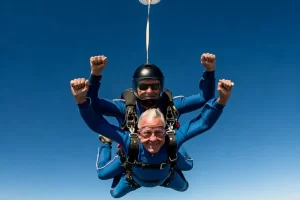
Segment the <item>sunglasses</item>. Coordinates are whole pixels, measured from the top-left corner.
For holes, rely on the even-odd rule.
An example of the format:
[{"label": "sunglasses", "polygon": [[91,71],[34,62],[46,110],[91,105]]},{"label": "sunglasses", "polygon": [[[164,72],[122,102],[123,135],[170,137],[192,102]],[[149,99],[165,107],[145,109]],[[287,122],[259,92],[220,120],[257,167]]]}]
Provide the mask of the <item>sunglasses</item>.
[{"label": "sunglasses", "polygon": [[160,84],[158,83],[152,84],[140,83],[139,85],[138,83],[138,88],[141,90],[148,90],[146,89],[151,88],[153,90],[159,90],[160,88]]}]

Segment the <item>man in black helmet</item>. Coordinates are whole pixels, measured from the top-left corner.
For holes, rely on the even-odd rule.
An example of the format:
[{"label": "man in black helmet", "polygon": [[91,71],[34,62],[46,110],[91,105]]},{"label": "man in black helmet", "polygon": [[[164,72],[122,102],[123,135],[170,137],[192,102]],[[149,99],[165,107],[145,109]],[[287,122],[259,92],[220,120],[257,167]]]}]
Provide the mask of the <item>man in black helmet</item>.
[{"label": "man in black helmet", "polygon": [[138,103],[142,106],[148,109],[149,108],[156,107],[158,104],[159,98],[162,94],[164,91],[164,76],[160,69],[155,65],[153,64],[146,64],[139,66],[135,71],[132,78],[132,83],[133,91],[136,97]]},{"label": "man in black helmet", "polygon": [[[150,64],[144,64],[137,68],[132,79],[132,88],[137,100],[136,111],[139,117],[148,108],[157,107],[163,110],[164,104],[161,100],[161,96],[164,90],[164,76],[160,69],[156,65]],[[89,90],[87,96],[91,101],[91,105],[97,114],[116,117],[120,125],[121,126],[124,121],[126,112],[126,105],[124,104],[124,100],[114,100],[112,101],[98,98],[98,91],[100,86],[101,74],[107,63],[107,58],[104,56],[96,56],[90,58],[91,68],[91,76],[89,82]],[[202,91],[198,94],[187,97],[181,97],[174,99],[174,104],[179,114],[191,112],[200,108],[209,100],[214,97],[215,85],[215,79],[214,75],[215,65],[215,56],[211,54],[203,54],[201,57],[201,62],[204,66],[206,70],[204,73],[199,86]],[[118,155],[111,159],[111,145],[112,141],[108,138],[100,136],[100,139],[103,144],[99,149],[97,159],[97,167],[98,177],[101,179],[107,179],[115,177],[118,174],[122,173],[121,163]],[[176,167],[179,170],[189,170],[193,167],[193,162],[182,147],[179,150],[178,159],[178,163]],[[86,100],[84,99],[75,99],[80,109],[80,104]],[[72,82],[83,81],[77,79]]]}]

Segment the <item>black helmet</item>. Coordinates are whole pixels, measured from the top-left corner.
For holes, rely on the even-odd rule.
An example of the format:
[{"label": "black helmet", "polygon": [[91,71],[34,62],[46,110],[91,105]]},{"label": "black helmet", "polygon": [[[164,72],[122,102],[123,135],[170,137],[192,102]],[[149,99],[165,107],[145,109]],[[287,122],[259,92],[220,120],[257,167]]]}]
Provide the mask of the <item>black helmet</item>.
[{"label": "black helmet", "polygon": [[[161,96],[164,90],[164,76],[160,68],[153,64],[146,63],[138,67],[135,71],[132,78],[132,85],[134,93],[142,105],[146,106],[147,107],[154,106],[152,105],[156,104],[157,99]],[[158,98],[156,99],[140,99],[137,93],[137,91],[138,85],[140,80],[144,80],[142,79],[150,79],[159,80],[160,82],[160,94]]]}]

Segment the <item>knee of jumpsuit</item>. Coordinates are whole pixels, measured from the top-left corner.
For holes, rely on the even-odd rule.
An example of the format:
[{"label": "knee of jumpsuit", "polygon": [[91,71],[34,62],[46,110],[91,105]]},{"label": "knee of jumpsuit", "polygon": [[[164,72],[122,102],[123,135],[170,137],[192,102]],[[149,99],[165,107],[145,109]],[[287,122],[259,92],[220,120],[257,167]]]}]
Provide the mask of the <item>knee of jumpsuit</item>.
[{"label": "knee of jumpsuit", "polygon": [[193,159],[188,156],[189,155],[184,155],[180,153],[178,153],[177,156],[178,156],[177,161],[177,166],[176,164],[175,169],[177,169],[183,171],[188,171],[192,169],[193,167]]},{"label": "knee of jumpsuit", "polygon": [[111,188],[110,193],[113,198],[120,198],[133,191],[137,189],[132,187],[131,187],[127,181],[125,177],[126,176],[122,176],[120,180],[119,179],[119,183],[115,186],[117,187]]},{"label": "knee of jumpsuit", "polygon": [[98,178],[102,180],[106,180],[111,179],[115,177],[120,176],[125,173],[125,169],[123,166],[119,156],[117,155],[105,165],[102,167],[97,169]]},{"label": "knee of jumpsuit", "polygon": [[96,164],[96,166],[98,177],[101,180],[107,180],[111,178],[111,177],[109,174],[110,171],[108,165],[110,164],[111,160],[111,149],[113,147],[109,144],[105,143],[101,143],[101,145],[98,149],[97,159]]}]

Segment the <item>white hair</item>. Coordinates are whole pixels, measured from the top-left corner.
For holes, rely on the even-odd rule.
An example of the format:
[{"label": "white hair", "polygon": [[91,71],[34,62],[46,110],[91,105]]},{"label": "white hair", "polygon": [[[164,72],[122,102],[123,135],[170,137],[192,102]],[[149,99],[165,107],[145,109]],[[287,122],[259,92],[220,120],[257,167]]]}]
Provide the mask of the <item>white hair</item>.
[{"label": "white hair", "polygon": [[138,128],[141,128],[141,124],[140,124],[143,118],[147,117],[152,118],[160,118],[163,122],[165,128],[166,123],[165,125],[165,119],[163,114],[160,110],[159,108],[152,108],[150,109],[149,109],[144,112],[143,112],[138,121]]}]

